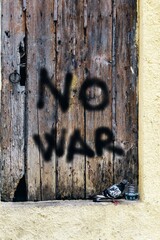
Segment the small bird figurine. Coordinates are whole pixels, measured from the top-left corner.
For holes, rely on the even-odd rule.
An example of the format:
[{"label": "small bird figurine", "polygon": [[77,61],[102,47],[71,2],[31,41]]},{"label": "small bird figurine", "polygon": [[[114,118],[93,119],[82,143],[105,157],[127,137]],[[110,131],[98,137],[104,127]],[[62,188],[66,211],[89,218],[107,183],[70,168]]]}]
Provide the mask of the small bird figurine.
[{"label": "small bird figurine", "polygon": [[115,202],[112,200],[116,199],[119,199],[123,197],[123,195],[125,188],[126,184],[128,184],[128,181],[124,179],[125,180],[122,180],[119,184],[115,184],[110,187],[106,189],[102,192],[102,195],[98,195],[94,196],[93,201],[96,202],[101,202],[110,201],[108,200]]},{"label": "small bird figurine", "polygon": [[125,180],[122,180],[119,184],[115,184],[108,188],[104,190],[102,194],[107,198],[114,199],[123,197],[123,193],[126,185],[128,182],[128,181],[124,179]]}]

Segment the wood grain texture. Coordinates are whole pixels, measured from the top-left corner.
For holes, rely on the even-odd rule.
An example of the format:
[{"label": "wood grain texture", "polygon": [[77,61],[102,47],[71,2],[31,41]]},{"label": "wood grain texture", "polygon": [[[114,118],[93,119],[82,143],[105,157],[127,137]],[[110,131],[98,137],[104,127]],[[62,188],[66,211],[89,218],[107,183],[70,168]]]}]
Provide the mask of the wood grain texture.
[{"label": "wood grain texture", "polygon": [[84,111],[78,101],[78,96],[79,90],[83,81],[83,67],[84,69],[83,60],[83,1],[63,1],[59,0],[58,3],[58,10],[57,33],[57,88],[62,92],[64,88],[64,83],[65,77],[68,72],[72,72],[73,78],[70,94],[70,100],[69,109],[64,114],[58,105],[57,142],[60,136],[62,128],[66,128],[65,152],[64,156],[57,159],[57,199],[72,198],[84,198],[84,173],[85,169],[84,164],[84,156],[78,155],[74,155],[73,161],[67,163],[67,153],[71,135],[73,134],[75,129],[79,129],[82,138],[84,139]]},{"label": "wood grain texture", "polygon": [[[111,122],[112,97],[111,95],[112,83],[112,28],[112,1],[108,1],[102,0],[98,2],[95,0],[91,1],[89,0],[87,4],[87,16],[88,14],[86,37],[86,69],[90,78],[96,77],[102,80],[107,84],[109,92],[109,105],[102,111],[91,111],[93,112],[86,111],[86,140],[95,151],[95,130],[99,127],[103,126],[111,129],[112,120]],[[86,196],[87,198],[99,193],[105,188],[111,184],[113,179],[113,157],[111,153],[104,149],[102,157],[98,157],[96,153],[94,158],[86,158]],[[102,90],[96,87],[90,90],[89,95],[90,103],[94,105],[99,104],[102,100]]]},{"label": "wood grain texture", "polygon": [[24,15],[22,9],[21,1],[18,0],[14,1],[9,1],[3,0],[1,5],[2,9],[2,47],[1,45],[2,53],[2,78],[1,121],[1,146],[2,150],[1,154],[2,168],[2,200],[7,201],[13,200],[15,191],[20,180],[24,174],[24,103],[25,87],[20,85],[20,83],[11,83],[9,80],[9,75],[15,71],[20,74],[20,64],[21,60],[20,49],[20,45],[24,47],[25,28]]},{"label": "wood grain texture", "polygon": [[39,89],[40,73],[42,68],[45,68],[48,73],[48,75],[53,82],[55,82],[55,30],[53,18],[54,6],[53,1],[49,0],[50,1],[38,1],[28,2],[27,7],[27,38],[28,50],[27,54],[28,86],[27,84],[28,94],[27,102],[28,104],[28,143],[27,154],[28,152],[27,161],[28,185],[28,200],[47,200],[55,198],[55,154],[53,153],[51,160],[47,162],[43,159],[42,154],[40,150],[35,144],[33,137],[34,134],[39,134],[42,141],[45,149],[47,148],[47,144],[44,137],[45,133],[50,133],[52,127],[55,123],[55,102],[51,93],[47,86],[45,87],[44,106],[41,110],[37,108],[37,104],[39,96]]},{"label": "wood grain texture", "polygon": [[[126,178],[137,185],[138,177],[138,158],[137,154],[138,138],[137,133],[138,129],[137,114],[138,105],[137,92],[137,56],[135,40],[137,15],[136,10],[136,1],[122,0],[117,1],[113,0],[81,0],[77,1],[67,0],[50,0],[24,1],[18,0],[12,1],[2,0],[2,79],[1,114],[1,139],[2,177],[2,199],[6,201],[13,200],[16,188],[21,178],[25,175],[27,182],[28,200],[34,201],[41,200],[90,198],[112,184]],[[109,104],[105,109],[100,111],[88,111],[79,100],[79,93],[83,83],[92,78],[101,79],[108,86]],[[68,109],[64,112],[60,104],[51,91],[48,86],[44,86],[44,106],[40,109],[37,104],[40,96],[40,75],[42,68],[47,72],[51,85],[56,87],[59,92],[63,95],[67,72],[72,74],[72,83],[70,91]],[[45,160],[40,147],[36,145],[34,138],[35,134],[40,137],[45,151],[48,146],[45,136],[55,129],[55,138],[51,140],[51,145],[60,142],[63,129],[65,129],[64,156],[57,157],[54,148],[50,161]],[[67,162],[68,147],[75,130],[78,130],[83,141],[90,146],[95,153],[94,157],[87,157],[86,155],[74,154],[73,160]],[[108,127],[114,134],[111,152],[104,148],[102,156],[98,156],[95,146],[95,136],[96,130],[101,127]],[[9,75],[15,71],[21,74],[21,64],[23,52],[26,53],[26,64],[27,80],[14,84],[9,81]],[[89,88],[86,93],[89,104],[98,105],[103,99],[103,90],[95,86]],[[117,146],[121,147],[125,152],[123,156],[118,156],[115,151]],[[81,148],[81,143],[76,142],[74,147]],[[107,135],[103,134],[102,139],[107,139]]]},{"label": "wood grain texture", "polygon": [[138,164],[137,144],[138,139],[137,134],[138,130],[138,126],[137,105],[137,57],[135,37],[136,37],[136,23],[137,19],[136,6],[136,1],[121,0],[119,1],[115,1],[114,6],[114,29],[115,29],[113,38],[114,38],[115,65],[113,79],[115,86],[115,105],[113,120],[115,121],[114,130],[116,136],[115,140],[115,144],[120,146],[125,150],[125,155],[121,157],[115,155],[114,162],[114,181],[119,181],[124,178],[126,178],[131,182],[137,184]]}]

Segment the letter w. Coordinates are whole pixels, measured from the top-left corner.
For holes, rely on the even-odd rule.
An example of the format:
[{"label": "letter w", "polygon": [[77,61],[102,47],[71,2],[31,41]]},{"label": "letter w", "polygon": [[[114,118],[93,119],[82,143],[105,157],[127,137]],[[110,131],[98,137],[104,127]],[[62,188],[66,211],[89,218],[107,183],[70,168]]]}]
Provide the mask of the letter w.
[{"label": "letter w", "polygon": [[[37,134],[36,133],[33,137],[35,143],[39,149],[42,155],[44,160],[46,161],[50,161],[52,156],[53,150],[55,150],[56,155],[59,157],[63,156],[64,153],[65,139],[66,130],[64,129],[62,129],[61,136],[57,144],[56,141],[56,130],[52,128],[51,133],[45,133],[45,136],[44,136],[47,143],[48,144],[43,144],[43,143],[39,135]],[[45,149],[45,145],[47,145],[46,147]]]}]

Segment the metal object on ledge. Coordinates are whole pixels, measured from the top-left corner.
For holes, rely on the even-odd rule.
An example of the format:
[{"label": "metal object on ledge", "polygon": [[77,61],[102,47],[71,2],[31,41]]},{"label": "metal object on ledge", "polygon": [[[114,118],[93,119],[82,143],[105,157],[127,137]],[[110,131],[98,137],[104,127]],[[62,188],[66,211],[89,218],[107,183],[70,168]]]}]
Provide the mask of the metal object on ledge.
[{"label": "metal object on ledge", "polygon": [[133,201],[138,199],[139,197],[139,193],[137,192],[136,191],[135,185],[132,184],[128,186],[128,190],[129,191],[125,192],[125,198],[126,200],[130,200]]}]

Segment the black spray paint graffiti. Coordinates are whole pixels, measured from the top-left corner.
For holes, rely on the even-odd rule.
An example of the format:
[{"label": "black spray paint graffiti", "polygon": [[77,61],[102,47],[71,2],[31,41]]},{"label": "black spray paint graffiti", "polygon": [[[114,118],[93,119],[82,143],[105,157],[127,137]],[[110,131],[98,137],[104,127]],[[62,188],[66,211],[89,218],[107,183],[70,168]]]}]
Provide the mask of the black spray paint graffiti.
[{"label": "black spray paint graffiti", "polygon": [[71,86],[72,82],[72,74],[67,72],[65,80],[64,90],[63,94],[57,90],[57,89],[52,83],[49,78],[48,73],[46,70],[47,69],[41,69],[40,75],[39,92],[39,100],[37,104],[37,106],[40,110],[41,109],[44,107],[44,96],[45,86],[47,86],[51,92],[52,94],[58,101],[62,111],[65,112],[67,111],[69,107],[70,91]]},{"label": "black spray paint graffiti", "polygon": [[[107,106],[109,103],[109,95],[107,86],[104,81],[101,80],[97,78],[94,78],[90,79],[86,79],[82,85],[80,89],[79,95],[79,99],[82,104],[86,110],[91,111],[97,111],[104,110]],[[60,106],[62,111],[65,112],[67,111],[69,107],[70,93],[72,82],[72,74],[67,72],[66,76],[64,86],[63,94],[57,90],[57,89],[52,82],[51,83],[47,70],[43,68],[40,73],[39,94],[39,99],[37,105],[38,108],[41,109],[44,107],[44,97],[45,87],[48,87],[52,94],[58,102]],[[103,95],[102,102],[94,106],[89,103],[87,95],[87,89],[92,87],[96,87],[100,88]]]},{"label": "black spray paint graffiti", "polygon": [[[108,127],[102,127],[95,129],[95,153],[93,150],[81,136],[79,129],[76,129],[70,137],[67,152],[67,161],[69,162],[73,160],[75,155],[80,154],[78,155],[83,155],[89,157],[94,157],[96,151],[97,156],[102,156],[105,149],[113,153],[113,150],[115,154],[121,155],[125,154],[122,148],[113,146],[114,137],[112,132]],[[87,111],[97,111],[104,110],[108,106],[109,102],[109,95],[107,86],[105,82],[97,78],[88,79],[84,81],[81,87],[79,93],[79,100],[83,106]],[[45,87],[48,87],[55,99],[57,100],[62,111],[65,112],[69,109],[70,97],[70,92],[73,78],[71,73],[67,73],[65,80],[63,94],[54,86],[49,77],[47,71],[43,68],[40,73],[39,94],[39,99],[37,105],[38,108],[41,109],[44,107],[44,99]],[[43,157],[45,161],[50,161],[54,150],[57,157],[62,157],[65,152],[65,147],[66,129],[62,129],[60,138],[57,143],[56,136],[56,129],[52,128],[50,133],[45,133],[44,137],[48,145],[47,148],[45,148],[40,136],[36,133],[33,137],[35,143],[40,150]],[[87,94],[87,90],[92,87],[96,87],[100,88],[103,96],[100,103],[97,103],[97,105],[92,105],[89,101]]]}]

